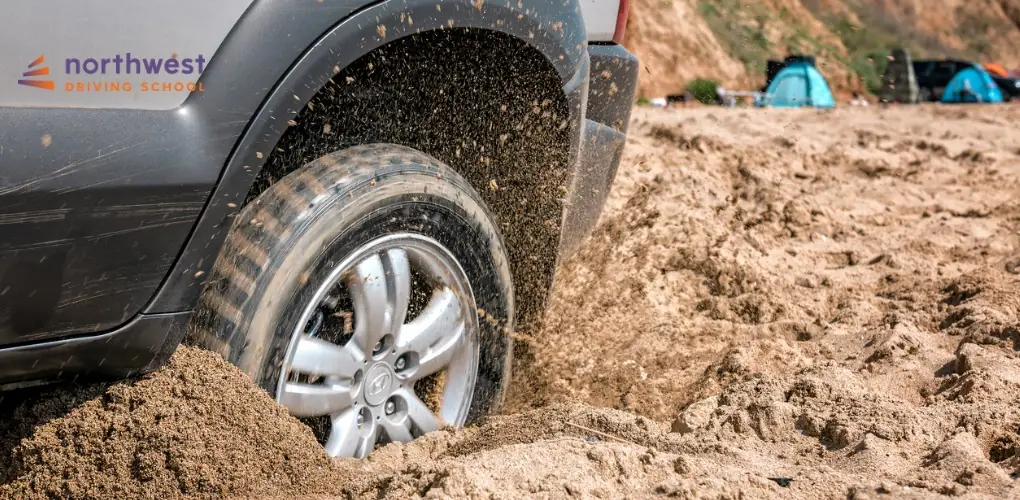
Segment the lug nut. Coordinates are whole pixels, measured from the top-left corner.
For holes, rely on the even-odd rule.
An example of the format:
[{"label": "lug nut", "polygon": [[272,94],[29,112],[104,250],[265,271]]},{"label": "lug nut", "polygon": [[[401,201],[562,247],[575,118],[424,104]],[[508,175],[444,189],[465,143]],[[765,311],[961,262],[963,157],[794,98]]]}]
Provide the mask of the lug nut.
[{"label": "lug nut", "polygon": [[382,349],[383,345],[382,341],[378,341],[375,345],[373,349],[373,353],[375,354],[379,353]]},{"label": "lug nut", "polygon": [[363,414],[359,412],[356,420],[359,427],[363,425],[364,423],[364,416]]},{"label": "lug nut", "polygon": [[396,370],[400,371],[404,369],[406,365],[406,361],[404,357],[402,356],[396,360],[395,365]]},{"label": "lug nut", "polygon": [[387,415],[392,415],[395,411],[395,403],[391,400],[386,402],[384,410]]}]

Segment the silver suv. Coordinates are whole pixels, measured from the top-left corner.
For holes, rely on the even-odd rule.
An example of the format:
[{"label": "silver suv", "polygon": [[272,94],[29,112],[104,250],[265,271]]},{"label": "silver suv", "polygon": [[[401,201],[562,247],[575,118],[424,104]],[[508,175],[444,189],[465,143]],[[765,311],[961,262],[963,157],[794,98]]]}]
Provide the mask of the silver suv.
[{"label": "silver suv", "polygon": [[637,60],[619,44],[626,22],[626,0],[505,1],[461,0],[153,0],[126,9],[121,0],[39,0],[6,4],[0,48],[0,249],[0,382],[6,388],[82,376],[130,376],[160,367],[182,341],[214,350],[246,372],[292,414],[307,420],[332,456],[366,456],[379,442],[406,441],[445,425],[460,426],[499,407],[508,383],[514,330],[537,330],[557,264],[574,251],[596,221],[621,156],[637,78]]}]

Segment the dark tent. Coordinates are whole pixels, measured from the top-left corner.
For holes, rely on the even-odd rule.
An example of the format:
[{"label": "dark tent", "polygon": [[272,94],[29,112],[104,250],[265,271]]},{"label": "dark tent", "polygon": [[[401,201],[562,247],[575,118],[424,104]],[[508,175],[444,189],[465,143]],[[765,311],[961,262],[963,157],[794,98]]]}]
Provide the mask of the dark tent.
[{"label": "dark tent", "polygon": [[816,61],[816,57],[811,55],[804,55],[798,54],[796,55],[791,55],[786,57],[784,61],[787,64],[798,62],[804,62],[812,66],[817,66]]}]

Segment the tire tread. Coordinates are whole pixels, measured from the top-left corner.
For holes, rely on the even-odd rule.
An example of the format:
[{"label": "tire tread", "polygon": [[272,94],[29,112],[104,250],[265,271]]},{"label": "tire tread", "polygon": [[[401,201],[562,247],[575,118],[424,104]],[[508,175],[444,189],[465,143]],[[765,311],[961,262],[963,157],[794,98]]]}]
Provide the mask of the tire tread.
[{"label": "tire tread", "polygon": [[[229,361],[235,361],[223,350],[227,345],[234,353],[243,348],[244,336],[239,335],[246,311],[258,285],[260,277],[271,264],[274,257],[272,252],[286,236],[292,224],[312,206],[316,197],[330,190],[341,190],[351,183],[373,178],[373,171],[383,164],[425,166],[429,172],[469,192],[474,191],[459,175],[444,175],[444,167],[436,160],[413,149],[393,144],[370,144],[353,147],[323,156],[279,180],[244,207],[238,215],[214,266],[198,305],[198,313],[189,330],[186,342],[221,353]],[[255,265],[254,273],[246,271],[234,263],[237,257],[244,257]],[[231,290],[230,298],[217,290]]]}]

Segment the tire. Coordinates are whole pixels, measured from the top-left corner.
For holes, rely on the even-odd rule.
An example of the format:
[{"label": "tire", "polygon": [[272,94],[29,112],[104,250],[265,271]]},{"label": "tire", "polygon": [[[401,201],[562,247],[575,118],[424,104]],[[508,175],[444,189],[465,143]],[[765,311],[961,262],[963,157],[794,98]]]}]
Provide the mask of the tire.
[{"label": "tire", "polygon": [[[379,144],[353,147],[321,157],[278,181],[240,211],[212,270],[188,334],[188,343],[218,352],[298,416],[311,416],[307,405],[290,405],[295,387],[318,384],[348,384],[355,409],[361,401],[356,430],[361,433],[365,416],[379,418],[380,407],[406,411],[409,436],[387,427],[372,435],[382,441],[407,440],[433,429],[412,420],[412,409],[395,396],[383,403],[368,400],[382,387],[420,391],[421,381],[405,380],[395,366],[413,365],[413,369],[424,368],[428,353],[445,352],[438,342],[421,352],[396,355],[406,324],[390,320],[406,310],[411,319],[414,299],[424,304],[418,314],[425,317],[443,292],[449,303],[436,314],[445,321],[454,316],[465,326],[449,327],[437,319],[431,331],[458,331],[466,353],[477,353],[474,363],[460,362],[471,354],[453,354],[459,374],[474,374],[467,401],[441,423],[458,427],[491,413],[501,405],[510,377],[514,300],[507,254],[498,227],[479,196],[458,173],[423,153],[402,146]],[[297,372],[310,336],[355,353],[355,359],[333,373],[316,363],[313,372]],[[353,454],[349,445],[337,445],[327,437],[342,433],[320,418],[313,428],[332,454],[364,457],[376,446],[363,435]],[[414,296],[399,305],[404,274],[434,289],[428,298]],[[359,304],[381,304],[372,293],[385,297],[385,314],[360,313]],[[353,307],[326,314],[339,301],[332,294],[353,296]],[[378,264],[380,280],[351,278],[372,266]],[[393,331],[372,346],[372,332]],[[446,412],[445,403],[434,403],[429,409]],[[365,365],[352,375],[346,366]],[[330,413],[329,422],[347,416]],[[428,268],[418,273],[415,262]],[[377,362],[376,352],[388,360]],[[350,269],[339,273],[345,261]],[[364,253],[362,264],[353,261]],[[446,383],[460,384],[460,377]]]}]

